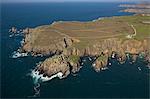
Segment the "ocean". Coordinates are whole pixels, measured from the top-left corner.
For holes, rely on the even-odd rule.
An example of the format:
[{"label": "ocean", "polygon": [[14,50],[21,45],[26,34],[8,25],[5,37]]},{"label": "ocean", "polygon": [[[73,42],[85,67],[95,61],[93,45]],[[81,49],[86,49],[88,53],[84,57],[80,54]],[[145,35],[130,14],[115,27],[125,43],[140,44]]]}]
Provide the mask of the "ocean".
[{"label": "ocean", "polygon": [[[12,58],[12,53],[20,47],[20,41],[24,37],[20,36],[9,38],[10,33],[7,31],[13,26],[22,29],[28,27],[33,28],[37,26],[46,24],[50,24],[55,21],[90,21],[102,17],[120,16],[127,15],[132,15],[132,13],[119,12],[122,8],[118,7],[119,3],[91,3],[79,2],[81,3],[75,2],[65,3],[6,3],[1,3],[1,34],[0,32],[1,39],[1,54],[0,52],[1,58],[1,98],[31,98],[35,94],[34,87],[33,79],[29,75],[36,65],[36,63],[44,60],[46,58],[37,57],[37,58],[29,56],[15,59]],[[64,79],[60,79],[56,78],[50,81],[41,83],[40,90],[40,94],[36,97],[43,98],[149,98],[149,69],[145,65],[140,59],[135,63],[131,65],[128,61],[122,65],[118,64],[115,60],[110,60],[113,61],[112,66],[108,69],[104,71],[97,73],[92,69],[91,64],[87,57],[84,57],[86,61],[83,66],[79,73],[75,76],[71,75]],[[141,67],[140,71],[137,67]]]}]

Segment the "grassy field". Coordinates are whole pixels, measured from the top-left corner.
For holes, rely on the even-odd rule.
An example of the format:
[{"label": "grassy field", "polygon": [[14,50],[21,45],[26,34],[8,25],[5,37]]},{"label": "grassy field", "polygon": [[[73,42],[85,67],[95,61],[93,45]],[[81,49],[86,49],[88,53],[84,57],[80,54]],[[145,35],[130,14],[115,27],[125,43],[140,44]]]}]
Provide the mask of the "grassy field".
[{"label": "grassy field", "polygon": [[40,26],[32,30],[32,38],[31,36],[32,42],[32,46],[49,46],[50,44],[54,44],[61,40],[65,37],[67,37],[78,40],[78,43],[74,43],[73,46],[76,47],[81,48],[92,45],[98,41],[102,41],[105,39],[111,38],[130,39],[126,37],[128,36],[126,35],[133,35],[135,31],[134,31],[132,26],[130,25],[133,25],[137,33],[136,34],[133,38],[129,38],[131,39],[135,39],[142,40],[140,39],[150,38],[150,24],[144,22],[150,22],[150,16],[141,16],[137,15],[135,16],[123,16],[117,17],[105,18],[98,20],[91,21],[85,22],[72,21],[66,22],[55,22],[55,23],[50,25]]}]

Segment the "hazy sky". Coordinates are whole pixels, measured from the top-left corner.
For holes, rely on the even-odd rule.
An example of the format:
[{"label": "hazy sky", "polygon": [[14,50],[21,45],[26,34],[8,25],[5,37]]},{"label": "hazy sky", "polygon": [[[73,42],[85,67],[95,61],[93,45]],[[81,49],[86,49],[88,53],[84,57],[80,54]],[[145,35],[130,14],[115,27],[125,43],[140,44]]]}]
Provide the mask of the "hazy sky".
[{"label": "hazy sky", "polygon": [[131,1],[129,2],[136,1],[150,1],[148,0],[0,0],[0,2],[9,2],[7,3],[12,2],[76,2],[74,1],[79,2],[79,1],[84,2],[95,2],[93,1],[98,2],[116,2],[121,1],[119,2],[124,2]]}]

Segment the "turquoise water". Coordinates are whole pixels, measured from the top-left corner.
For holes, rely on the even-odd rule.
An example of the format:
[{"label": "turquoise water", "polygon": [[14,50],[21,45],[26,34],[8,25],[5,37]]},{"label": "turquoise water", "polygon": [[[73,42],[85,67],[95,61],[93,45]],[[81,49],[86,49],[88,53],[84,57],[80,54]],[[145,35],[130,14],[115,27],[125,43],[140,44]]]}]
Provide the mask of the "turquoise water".
[{"label": "turquoise water", "polygon": [[[1,24],[2,22],[1,31],[1,90],[1,96],[4,98],[24,98],[33,96],[35,92],[33,88],[34,86],[32,78],[28,75],[35,66],[37,62],[45,59],[40,57],[36,58],[30,56],[22,58],[12,59],[11,55],[15,49],[16,51],[20,45],[20,42],[22,38],[21,36],[9,38],[8,30],[13,26],[18,27],[16,28],[34,27],[45,24],[50,24],[54,21],[88,21],[102,17],[119,16],[126,15],[130,15],[132,14],[121,12],[117,12],[123,8],[116,7],[121,3],[31,3],[25,4],[16,3],[12,4],[1,4],[2,8],[2,17]],[[40,97],[42,98],[46,97],[57,98],[63,98],[67,97],[74,98],[74,97],[79,98],[91,97],[92,98],[103,98],[107,97],[110,98],[112,97],[117,98],[121,97],[128,98],[130,97],[135,98],[140,98],[149,97],[149,83],[148,85],[149,72],[148,68],[146,68],[144,63],[140,61],[134,64],[129,64],[127,61],[125,65],[120,65],[113,59],[113,64],[108,70],[97,73],[91,68],[91,64],[85,56],[86,61],[83,67],[79,73],[75,76],[71,75],[64,79],[60,80],[56,78],[50,81],[42,83],[40,89]],[[138,70],[137,67],[141,67],[141,71]]]}]

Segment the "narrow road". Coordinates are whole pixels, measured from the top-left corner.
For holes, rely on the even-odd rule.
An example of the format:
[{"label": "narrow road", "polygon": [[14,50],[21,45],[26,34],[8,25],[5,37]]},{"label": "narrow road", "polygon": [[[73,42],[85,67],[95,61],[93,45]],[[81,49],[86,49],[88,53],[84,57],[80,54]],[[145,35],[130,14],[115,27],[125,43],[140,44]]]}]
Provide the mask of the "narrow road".
[{"label": "narrow road", "polygon": [[132,24],[130,25],[128,24],[130,23],[126,23],[129,25],[127,26],[131,26],[132,30],[133,28],[134,34],[129,35],[125,36],[128,38],[132,38],[137,35],[137,32],[135,28]]},{"label": "narrow road", "polygon": [[133,33],[132,37],[135,36],[136,36],[137,32],[134,26],[132,25],[130,26],[132,27],[134,31],[134,35]]}]

